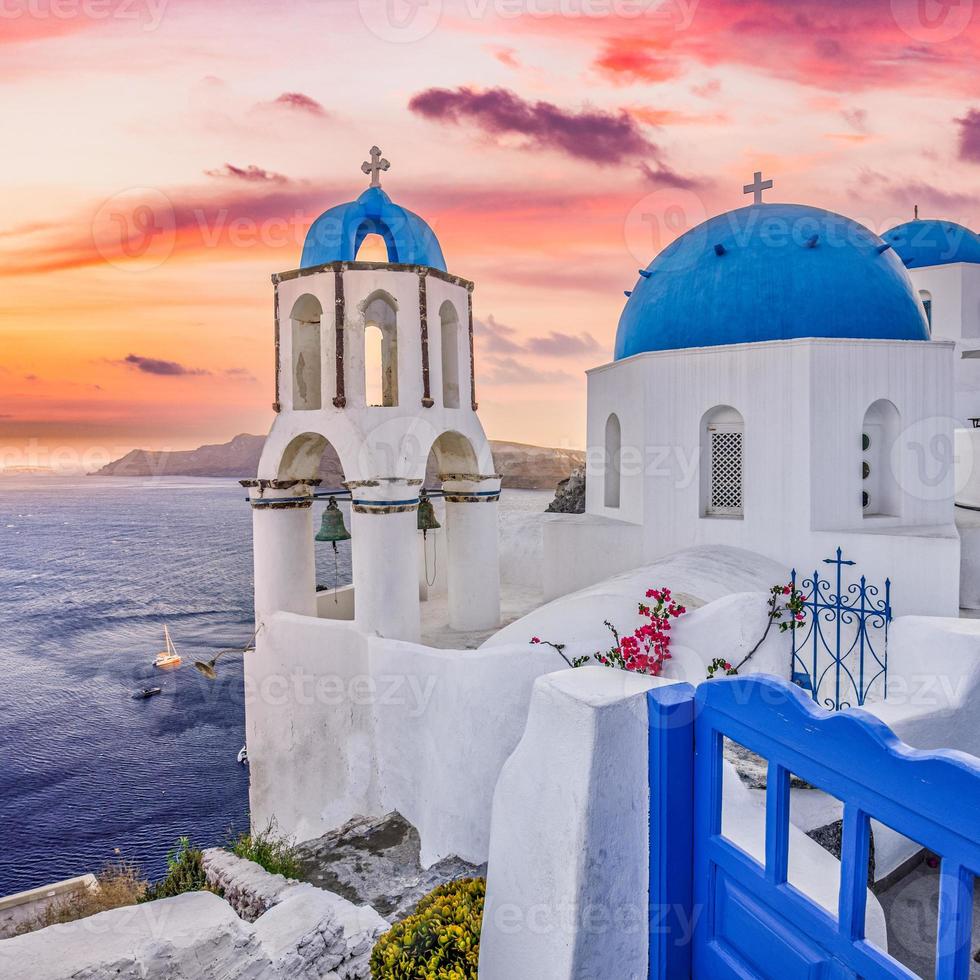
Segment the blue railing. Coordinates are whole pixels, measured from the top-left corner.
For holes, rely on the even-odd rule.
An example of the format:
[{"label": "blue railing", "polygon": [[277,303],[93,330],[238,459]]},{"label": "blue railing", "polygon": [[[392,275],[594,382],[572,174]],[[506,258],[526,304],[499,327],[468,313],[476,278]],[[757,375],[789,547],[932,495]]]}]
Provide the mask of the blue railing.
[{"label": "blue railing", "polygon": [[806,624],[792,631],[792,667],[794,683],[809,691],[814,700],[833,710],[852,707],[851,697],[862,706],[874,684],[881,680],[880,696],[884,698],[887,692],[887,650],[888,628],[892,615],[890,596],[890,578],[885,580],[882,599],[880,587],[868,584],[863,575],[857,584],[844,584],[842,569],[856,563],[842,558],[842,549],[838,547],[835,558],[824,559],[824,563],[833,565],[837,568],[833,577],[822,577],[816,569],[811,577],[798,582],[796,570],[792,571],[792,585],[805,595]]}]

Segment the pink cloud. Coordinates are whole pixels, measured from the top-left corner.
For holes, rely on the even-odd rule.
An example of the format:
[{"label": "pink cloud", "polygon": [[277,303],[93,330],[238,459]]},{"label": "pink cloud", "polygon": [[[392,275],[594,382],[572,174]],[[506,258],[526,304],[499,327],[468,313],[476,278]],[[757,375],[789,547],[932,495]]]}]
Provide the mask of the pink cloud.
[{"label": "pink cloud", "polygon": [[[920,15],[915,0],[888,3],[881,0],[832,0],[715,0],[711,3],[668,6],[684,13],[685,24],[665,23],[665,5],[651,4],[641,18],[522,17],[511,22],[510,31],[522,34],[560,34],[593,48],[599,43],[592,65],[602,77],[616,85],[655,84],[681,76],[693,66],[738,66],[824,90],[839,91],[912,86],[921,89],[926,86],[959,93],[974,92],[974,66],[980,57],[980,33],[969,25],[971,4],[949,5],[937,24]],[[713,95],[703,85],[694,89],[697,95]]]},{"label": "pink cloud", "polygon": [[521,65],[515,49],[511,47],[500,47],[494,46],[489,49],[494,58],[499,62],[507,67],[515,69],[519,69]]},{"label": "pink cloud", "polygon": [[297,92],[288,92],[281,95],[270,104],[274,106],[294,110],[320,117],[326,117],[328,113],[322,104],[306,94]]}]

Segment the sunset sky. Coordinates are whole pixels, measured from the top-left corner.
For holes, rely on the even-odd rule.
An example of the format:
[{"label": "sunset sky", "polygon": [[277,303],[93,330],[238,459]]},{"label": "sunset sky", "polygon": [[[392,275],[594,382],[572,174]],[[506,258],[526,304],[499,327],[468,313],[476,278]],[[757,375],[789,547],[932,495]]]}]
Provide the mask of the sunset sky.
[{"label": "sunset sky", "polygon": [[776,181],[768,199],[817,205],[849,214],[880,232],[920,211],[980,226],[980,3],[888,0],[359,0],[0,0],[0,464],[96,465],[133,448],[186,448],[268,430],[273,396],[272,273],[297,268],[308,223],[326,207],[354,198],[367,184],[359,166],[374,142],[392,163],[383,185],[394,200],[425,216],[441,240],[449,271],[476,281],[477,369],[481,417],[491,437],[581,448],[584,442],[585,369],[609,359],[624,292],[662,246],[709,215],[745,204],[741,189],[759,168]]}]

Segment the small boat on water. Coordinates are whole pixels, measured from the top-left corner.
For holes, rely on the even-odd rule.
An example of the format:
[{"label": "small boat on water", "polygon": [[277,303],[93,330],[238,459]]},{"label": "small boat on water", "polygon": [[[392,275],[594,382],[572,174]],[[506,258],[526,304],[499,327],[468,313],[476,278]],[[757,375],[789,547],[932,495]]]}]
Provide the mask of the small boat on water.
[{"label": "small boat on water", "polygon": [[162,688],[158,687],[151,688],[142,688],[135,692],[132,696],[133,699],[147,699],[151,697],[162,693]]},{"label": "small boat on water", "polygon": [[166,668],[179,666],[183,660],[177,652],[170,636],[168,627],[164,625],[165,650],[157,655],[153,663],[154,666],[160,668]]},{"label": "small boat on water", "polygon": [[247,748],[244,744],[237,755],[237,762],[240,764],[248,764]]}]

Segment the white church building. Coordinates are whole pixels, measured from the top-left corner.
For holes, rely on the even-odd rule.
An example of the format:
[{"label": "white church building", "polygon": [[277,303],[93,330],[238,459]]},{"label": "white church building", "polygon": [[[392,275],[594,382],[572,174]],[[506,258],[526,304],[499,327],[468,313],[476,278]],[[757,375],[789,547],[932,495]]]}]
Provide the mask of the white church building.
[{"label": "white church building", "polygon": [[556,596],[692,544],[735,545],[809,572],[838,546],[859,560],[871,579],[890,578],[906,612],[954,616],[959,606],[960,542],[954,518],[954,430],[980,411],[980,392],[973,379],[980,355],[980,239],[965,228],[938,222],[911,222],[880,237],[842,215],[807,206],[758,202],[712,218],[673,241],[640,274],[619,321],[613,361],[588,372],[588,470],[586,516],[553,516],[546,525],[545,596]]}]

